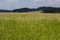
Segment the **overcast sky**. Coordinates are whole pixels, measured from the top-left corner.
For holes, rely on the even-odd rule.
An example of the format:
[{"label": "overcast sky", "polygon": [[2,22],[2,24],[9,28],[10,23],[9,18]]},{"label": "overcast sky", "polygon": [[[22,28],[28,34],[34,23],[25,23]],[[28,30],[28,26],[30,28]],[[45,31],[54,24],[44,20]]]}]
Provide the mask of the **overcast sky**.
[{"label": "overcast sky", "polygon": [[56,7],[60,7],[60,0],[0,0],[0,9],[9,9],[10,11],[10,9],[23,8],[24,7],[35,8],[43,6],[51,6]]}]

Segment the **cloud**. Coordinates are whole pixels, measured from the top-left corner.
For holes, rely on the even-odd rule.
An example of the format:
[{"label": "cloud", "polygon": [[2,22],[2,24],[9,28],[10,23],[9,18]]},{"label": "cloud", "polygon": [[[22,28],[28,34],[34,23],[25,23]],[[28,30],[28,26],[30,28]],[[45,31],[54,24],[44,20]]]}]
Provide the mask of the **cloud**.
[{"label": "cloud", "polygon": [[7,3],[14,3],[19,1],[17,0],[5,0],[4,3],[6,2]]},{"label": "cloud", "polygon": [[60,0],[0,0],[0,9],[10,9],[21,8],[25,7],[36,8],[42,6],[49,6],[60,7]]},{"label": "cloud", "polygon": [[37,2],[41,0],[32,0],[33,2]]}]

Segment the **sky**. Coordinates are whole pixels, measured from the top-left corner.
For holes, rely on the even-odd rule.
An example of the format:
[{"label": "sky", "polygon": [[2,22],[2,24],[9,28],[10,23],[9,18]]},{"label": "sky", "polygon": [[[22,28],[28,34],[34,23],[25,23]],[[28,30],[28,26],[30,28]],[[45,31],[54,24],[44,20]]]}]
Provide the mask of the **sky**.
[{"label": "sky", "polygon": [[0,0],[0,9],[6,9],[10,10],[14,9],[27,7],[30,8],[36,8],[44,6],[48,6],[52,7],[50,6],[55,7],[60,7],[60,0]]}]

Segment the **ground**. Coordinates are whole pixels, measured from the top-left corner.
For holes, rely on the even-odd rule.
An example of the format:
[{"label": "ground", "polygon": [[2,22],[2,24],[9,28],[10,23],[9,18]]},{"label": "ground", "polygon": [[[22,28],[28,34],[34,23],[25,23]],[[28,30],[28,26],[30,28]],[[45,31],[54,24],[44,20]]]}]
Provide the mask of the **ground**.
[{"label": "ground", "polygon": [[0,13],[0,40],[60,40],[60,14],[58,13],[55,14],[51,13],[46,13],[34,12],[20,13],[16,13],[18,12],[14,13],[10,12],[11,13]]}]

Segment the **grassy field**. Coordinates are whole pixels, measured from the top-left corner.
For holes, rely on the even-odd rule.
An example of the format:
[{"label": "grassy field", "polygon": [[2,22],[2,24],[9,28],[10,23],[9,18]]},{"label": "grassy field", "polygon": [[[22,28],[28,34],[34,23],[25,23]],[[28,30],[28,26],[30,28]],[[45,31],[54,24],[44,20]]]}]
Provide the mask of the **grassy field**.
[{"label": "grassy field", "polygon": [[55,14],[48,13],[44,14],[46,13],[35,12],[31,12],[29,13],[0,13],[0,40],[60,40],[60,14],[59,13]]}]

